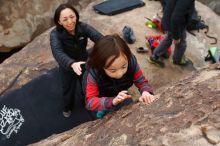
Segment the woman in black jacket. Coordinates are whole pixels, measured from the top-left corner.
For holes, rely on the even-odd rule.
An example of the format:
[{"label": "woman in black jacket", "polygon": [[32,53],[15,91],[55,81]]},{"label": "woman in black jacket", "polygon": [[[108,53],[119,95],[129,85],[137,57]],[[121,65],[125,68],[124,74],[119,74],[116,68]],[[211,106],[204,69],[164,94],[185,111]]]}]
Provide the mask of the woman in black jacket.
[{"label": "woman in black jacket", "polygon": [[54,16],[54,21],[57,27],[53,29],[50,36],[50,43],[53,55],[55,59],[58,63],[62,81],[63,97],[64,104],[63,113],[64,117],[69,117],[74,104],[74,99],[76,87],[76,81],[81,78],[83,72],[82,67],[88,57],[88,53],[86,48],[88,40],[88,38],[94,42],[98,41],[103,35],[91,26],[85,23],[79,21],[79,15],[75,8],[74,8],[69,4],[61,4],[56,10]]}]

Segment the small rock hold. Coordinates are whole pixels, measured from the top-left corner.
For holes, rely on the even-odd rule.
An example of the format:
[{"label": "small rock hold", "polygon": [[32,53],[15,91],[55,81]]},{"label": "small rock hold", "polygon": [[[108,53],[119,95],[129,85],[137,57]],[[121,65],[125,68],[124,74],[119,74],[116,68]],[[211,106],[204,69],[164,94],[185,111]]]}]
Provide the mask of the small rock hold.
[{"label": "small rock hold", "polygon": [[4,31],[4,35],[8,35],[10,33],[9,29],[5,30]]},{"label": "small rock hold", "polygon": [[212,126],[205,126],[207,127],[202,127],[202,132],[210,143],[215,145],[219,143],[220,143],[220,129],[218,129]]},{"label": "small rock hold", "polygon": [[160,132],[166,132],[168,129],[165,127],[164,127],[160,129]]},{"label": "small rock hold", "polygon": [[128,116],[128,115],[132,113],[132,111],[128,111],[124,113],[123,114],[121,117],[124,118]]}]

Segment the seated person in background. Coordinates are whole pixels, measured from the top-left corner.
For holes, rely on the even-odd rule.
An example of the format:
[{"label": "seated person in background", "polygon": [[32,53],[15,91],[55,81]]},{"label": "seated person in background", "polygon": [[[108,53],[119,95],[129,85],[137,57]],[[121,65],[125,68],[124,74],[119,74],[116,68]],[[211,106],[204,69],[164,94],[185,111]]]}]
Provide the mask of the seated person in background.
[{"label": "seated person in background", "polygon": [[95,44],[92,52],[89,58],[88,63],[87,70],[84,76],[83,80],[85,85],[86,107],[89,110],[95,111],[98,118],[103,117],[106,113],[120,109],[121,107],[129,104],[133,101],[127,90],[134,84],[135,84],[141,94],[139,101],[145,104],[151,104],[155,99],[152,89],[143,75],[142,71],[139,66],[135,57],[131,52],[130,49],[123,39],[116,35],[107,35],[101,39]]}]

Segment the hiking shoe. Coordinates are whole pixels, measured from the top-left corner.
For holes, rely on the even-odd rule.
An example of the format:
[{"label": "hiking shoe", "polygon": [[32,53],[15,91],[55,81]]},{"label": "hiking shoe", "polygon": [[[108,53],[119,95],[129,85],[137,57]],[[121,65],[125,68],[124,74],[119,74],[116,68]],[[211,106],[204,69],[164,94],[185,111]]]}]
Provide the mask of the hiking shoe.
[{"label": "hiking shoe", "polygon": [[152,56],[151,55],[148,59],[148,62],[152,64],[154,64],[158,66],[164,68],[162,67],[166,67],[165,66],[164,62],[159,59],[161,58],[156,59],[156,57]]},{"label": "hiking shoe", "polygon": [[72,112],[70,111],[72,110],[67,110],[66,112],[64,109],[63,114],[63,115],[65,118],[69,118],[70,117]]},{"label": "hiking shoe", "polygon": [[139,47],[139,49],[138,47],[136,51],[139,53],[144,53],[148,52],[148,48],[144,47]]},{"label": "hiking shoe", "polygon": [[126,41],[127,43],[132,44],[136,41],[136,37],[135,36],[132,28],[128,26],[124,26],[123,31],[122,29],[123,37]]},{"label": "hiking shoe", "polygon": [[184,58],[186,57],[184,57],[179,61],[173,61],[173,64],[176,65],[183,66],[187,66],[189,62],[189,61]]},{"label": "hiking shoe", "polygon": [[168,52],[166,52],[160,56],[165,59],[169,59],[169,55],[170,56]]}]

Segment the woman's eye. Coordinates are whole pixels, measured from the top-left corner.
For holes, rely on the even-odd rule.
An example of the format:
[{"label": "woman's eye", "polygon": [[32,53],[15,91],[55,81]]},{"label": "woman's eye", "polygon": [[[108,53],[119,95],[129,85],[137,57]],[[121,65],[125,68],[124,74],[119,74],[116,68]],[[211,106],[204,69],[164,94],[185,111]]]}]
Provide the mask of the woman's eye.
[{"label": "woman's eye", "polygon": [[127,65],[123,65],[125,66],[122,66],[122,70],[123,69],[127,68]]},{"label": "woman's eye", "polygon": [[73,17],[75,16],[70,16],[71,19],[75,18]]},{"label": "woman's eye", "polygon": [[115,73],[117,71],[115,70],[110,70],[111,73]]}]

